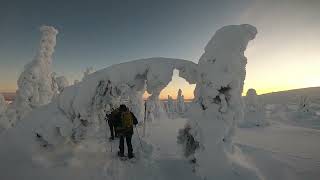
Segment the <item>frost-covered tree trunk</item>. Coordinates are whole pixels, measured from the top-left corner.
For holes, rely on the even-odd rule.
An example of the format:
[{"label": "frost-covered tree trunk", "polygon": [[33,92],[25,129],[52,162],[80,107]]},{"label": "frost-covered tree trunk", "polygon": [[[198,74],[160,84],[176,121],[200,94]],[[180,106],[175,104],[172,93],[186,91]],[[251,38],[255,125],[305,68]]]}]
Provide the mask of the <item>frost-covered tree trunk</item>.
[{"label": "frost-covered tree trunk", "polygon": [[56,36],[58,32],[54,27],[48,26],[41,26],[40,30],[42,34],[40,42],[40,46],[36,56],[33,61],[24,66],[24,70],[21,74],[18,80],[18,86],[17,95],[13,104],[13,108],[16,109],[18,119],[22,118],[29,112],[34,108],[47,104],[51,101],[57,87],[53,81],[52,82],[54,74],[52,74],[52,56],[56,42]]},{"label": "frost-covered tree trunk", "polygon": [[195,142],[199,142],[199,148],[194,155],[198,165],[197,172],[206,179],[259,179],[255,172],[251,171],[246,161],[241,161],[242,157],[240,152],[233,144],[232,138],[234,134],[236,126],[236,122],[242,119],[243,105],[241,95],[245,77],[245,71],[246,59],[244,52],[249,41],[255,38],[257,32],[256,28],[250,25],[234,25],[230,26],[226,26],[218,30],[205,48],[205,52],[201,57],[198,64],[198,73],[199,75],[195,91],[195,101],[190,108],[190,119],[189,123],[190,129],[188,132],[194,138]]}]

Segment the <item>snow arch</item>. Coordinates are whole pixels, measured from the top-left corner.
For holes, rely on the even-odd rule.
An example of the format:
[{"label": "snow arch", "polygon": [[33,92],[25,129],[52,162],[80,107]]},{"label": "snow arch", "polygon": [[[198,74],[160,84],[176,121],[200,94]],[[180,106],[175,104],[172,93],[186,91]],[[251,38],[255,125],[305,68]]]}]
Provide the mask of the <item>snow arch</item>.
[{"label": "snow arch", "polygon": [[[159,57],[157,58],[153,58],[137,60],[125,63],[117,64],[96,72],[90,75],[88,75],[86,79],[74,86],[66,88],[59,98],[59,107],[70,117],[80,117],[84,119],[89,119],[96,110],[93,107],[100,109],[106,108],[101,106],[109,105],[112,106],[122,101],[121,97],[128,96],[138,102],[142,102],[142,96],[145,90],[152,96],[148,97],[157,101],[161,90],[165,88],[172,79],[174,69],[179,69],[179,76],[185,79],[191,84],[195,84],[197,80],[197,64],[189,61],[179,59],[163,58]],[[140,116],[139,111],[135,112],[138,118]]]}]

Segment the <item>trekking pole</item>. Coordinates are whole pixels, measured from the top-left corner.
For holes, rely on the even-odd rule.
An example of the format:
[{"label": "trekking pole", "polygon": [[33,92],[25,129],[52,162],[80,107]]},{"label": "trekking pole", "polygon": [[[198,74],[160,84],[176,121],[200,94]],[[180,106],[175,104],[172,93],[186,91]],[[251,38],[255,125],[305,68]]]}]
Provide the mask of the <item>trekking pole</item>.
[{"label": "trekking pole", "polygon": [[146,123],[147,109],[147,105],[145,100],[144,107],[144,115],[143,128],[143,137],[145,137],[146,131]]},{"label": "trekking pole", "polygon": [[111,154],[113,150],[113,144],[114,143],[110,142],[111,146]]},{"label": "trekking pole", "polygon": [[142,142],[141,141],[139,133],[136,127],[135,127],[138,137],[141,147],[142,151],[143,149]]}]

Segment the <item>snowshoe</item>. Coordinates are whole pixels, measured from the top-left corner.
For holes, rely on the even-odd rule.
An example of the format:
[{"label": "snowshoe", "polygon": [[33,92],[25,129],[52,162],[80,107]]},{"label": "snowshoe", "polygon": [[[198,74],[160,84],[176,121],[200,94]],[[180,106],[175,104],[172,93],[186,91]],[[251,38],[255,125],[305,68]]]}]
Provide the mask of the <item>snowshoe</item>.
[{"label": "snowshoe", "polygon": [[128,159],[136,158],[135,157],[135,155],[133,153],[128,155]]},{"label": "snowshoe", "polygon": [[118,152],[118,156],[121,161],[125,161],[129,158],[123,154],[125,153],[121,153],[119,150]]},{"label": "snowshoe", "polygon": [[119,159],[122,161],[127,161],[128,159],[128,157],[124,155],[118,155]]},{"label": "snowshoe", "polygon": [[128,157],[127,156],[123,156],[118,158],[122,161],[127,161],[128,159]]},{"label": "snowshoe", "polygon": [[117,154],[119,157],[125,157],[124,153],[121,153],[119,150]]}]

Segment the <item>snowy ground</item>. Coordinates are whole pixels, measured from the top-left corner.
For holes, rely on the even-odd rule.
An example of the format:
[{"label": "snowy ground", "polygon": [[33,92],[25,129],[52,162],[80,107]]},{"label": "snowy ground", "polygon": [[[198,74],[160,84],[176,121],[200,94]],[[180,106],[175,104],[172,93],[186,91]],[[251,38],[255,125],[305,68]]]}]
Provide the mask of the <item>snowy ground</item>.
[{"label": "snowy ground", "polygon": [[[143,145],[142,150],[139,141],[138,135],[136,132],[133,137],[134,148],[138,158],[135,162],[121,162],[116,156],[118,142],[116,141],[109,143],[104,135],[94,140],[89,140],[80,146],[62,149],[61,151],[54,154],[47,153],[49,159],[42,159],[41,156],[34,156],[35,149],[29,148],[33,145],[24,142],[31,142],[28,138],[30,135],[28,129],[32,129],[33,123],[37,123],[30,119],[29,123],[24,123],[8,131],[1,135],[0,146],[0,154],[1,158],[0,169],[1,179],[77,179],[113,179],[117,180],[132,179],[139,179],[174,180],[178,179],[191,180],[201,179],[193,173],[191,167],[181,155],[181,151],[176,142],[177,131],[184,126],[186,120],[181,118],[176,119],[162,119],[152,123],[148,126],[146,136],[141,138],[143,139]],[[289,123],[288,118],[284,121],[276,114],[271,116],[267,116],[271,122],[270,126],[265,127],[243,128],[239,128],[234,139],[236,145],[240,147],[250,162],[258,168],[260,172],[267,179],[278,180],[292,180],[299,179],[317,180],[320,176],[320,130],[295,126]],[[139,135],[142,136],[142,127],[138,127]],[[45,114],[56,114],[59,112],[42,112]],[[284,117],[285,112],[281,113]],[[19,136],[16,135],[18,131]]]},{"label": "snowy ground", "polygon": [[[234,140],[237,146],[239,146],[251,163],[255,165],[266,179],[278,180],[292,180],[299,179],[317,180],[320,176],[320,130],[309,128],[294,126],[289,123],[286,124],[279,119],[273,119],[273,116],[268,116],[271,125],[266,127],[246,128],[239,128]],[[175,119],[173,120],[166,120],[160,121],[157,125],[153,127],[153,132],[149,139],[157,148],[157,158],[161,165],[162,173],[166,179],[200,179],[190,173],[190,166],[187,166],[183,159],[181,159],[181,151],[176,145],[176,134],[178,129],[184,126],[185,119]]]},{"label": "snowy ground", "polygon": [[[295,126],[289,124],[285,124],[274,119],[270,119],[271,125],[267,127],[247,128],[239,128],[235,137],[235,142],[242,150],[247,157],[260,171],[266,179],[280,180],[291,179],[289,180],[300,179],[317,180],[320,176],[320,145],[319,141],[320,137],[320,130]],[[180,149],[176,145],[176,141],[175,136],[179,128],[183,127],[185,119],[175,119],[173,120],[166,120],[159,123],[153,130],[154,130],[150,139],[157,147],[157,152],[162,171],[166,178],[163,179],[197,179],[197,177],[190,173],[190,167],[185,165],[184,161],[181,157]]]},{"label": "snowy ground", "polygon": [[259,168],[262,174],[270,179],[313,179],[315,180],[320,178],[320,143],[318,142],[320,138],[320,131],[318,130],[304,128],[273,122],[271,126],[263,128],[241,129],[238,130],[235,140],[243,150],[246,155],[250,155],[249,159]]}]

